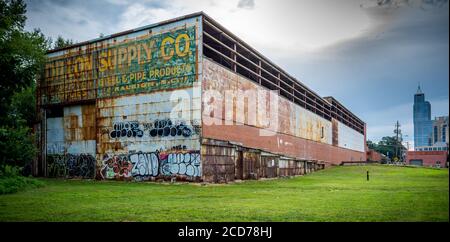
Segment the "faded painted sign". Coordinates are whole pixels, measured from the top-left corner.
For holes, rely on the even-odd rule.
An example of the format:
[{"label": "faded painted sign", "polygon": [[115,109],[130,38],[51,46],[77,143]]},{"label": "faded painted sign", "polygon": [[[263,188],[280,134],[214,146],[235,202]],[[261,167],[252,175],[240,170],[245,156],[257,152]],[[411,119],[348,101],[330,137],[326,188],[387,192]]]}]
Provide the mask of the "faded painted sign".
[{"label": "faded painted sign", "polygon": [[101,51],[99,59],[100,63],[99,69],[98,94],[98,98],[115,96],[145,92],[156,90],[188,87],[192,85],[195,80],[196,69],[195,66],[196,57],[195,26],[170,32],[154,36],[147,39],[122,44],[116,47]]},{"label": "faded painted sign", "polygon": [[[267,105],[269,98],[261,99],[260,92],[264,90],[263,87],[211,61],[204,59],[203,64],[202,88],[203,93],[207,92],[214,94],[211,98],[203,94],[203,122],[213,120],[214,124],[219,124],[232,125],[235,123],[242,125],[254,126],[260,129],[269,129],[275,132],[294,136],[327,144],[332,144],[332,127],[331,122],[302,107],[299,106],[284,98],[280,98],[275,102],[278,102],[278,110],[272,113],[278,117],[271,118],[270,122],[275,121],[278,123],[272,128],[268,128],[265,124],[267,119],[266,116],[270,113],[272,106]],[[228,98],[234,93],[238,93],[234,99]],[[288,145],[292,146],[293,144],[283,142],[283,145]],[[214,110],[210,113],[204,112],[207,110]]]}]

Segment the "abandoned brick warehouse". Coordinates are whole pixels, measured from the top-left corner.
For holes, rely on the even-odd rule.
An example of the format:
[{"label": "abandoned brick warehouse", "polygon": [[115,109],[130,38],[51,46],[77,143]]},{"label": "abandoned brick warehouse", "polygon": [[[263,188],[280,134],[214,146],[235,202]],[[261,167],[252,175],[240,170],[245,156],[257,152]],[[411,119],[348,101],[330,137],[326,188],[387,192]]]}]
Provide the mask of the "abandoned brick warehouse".
[{"label": "abandoned brick warehouse", "polygon": [[346,161],[365,161],[365,123],[332,97],[322,98],[220,25],[204,13],[200,12],[144,27],[49,51],[45,71],[38,84],[37,93],[39,122],[36,128],[40,154],[32,167],[34,174],[39,176],[100,179],[139,180],[175,179],[188,181],[227,182],[239,179],[254,179],[301,175]]}]

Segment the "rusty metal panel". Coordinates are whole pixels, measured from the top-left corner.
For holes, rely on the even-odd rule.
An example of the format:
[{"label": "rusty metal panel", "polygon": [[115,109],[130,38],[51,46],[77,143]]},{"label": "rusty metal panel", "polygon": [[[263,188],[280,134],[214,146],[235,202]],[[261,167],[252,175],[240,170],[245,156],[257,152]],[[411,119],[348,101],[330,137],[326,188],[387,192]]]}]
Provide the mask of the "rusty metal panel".
[{"label": "rusty metal panel", "polygon": [[261,177],[269,178],[273,178],[278,176],[278,169],[279,157],[275,156],[270,156],[261,154],[261,163],[262,173]]},{"label": "rusty metal panel", "polygon": [[84,154],[88,154],[95,157],[96,149],[96,142],[95,105],[84,105],[68,106],[64,108],[64,127],[65,147],[66,153],[75,155]]},{"label": "rusty metal panel", "polygon": [[241,180],[244,179],[244,168],[243,161],[244,163],[243,156],[243,152],[241,151],[237,151],[236,153],[235,170],[235,179]]},{"label": "rusty metal panel", "polygon": [[59,154],[61,155],[65,153],[64,134],[64,121],[63,117],[58,117],[54,118],[48,118],[47,121],[47,127],[46,134],[47,140],[46,144],[47,150],[47,154],[54,155]]},{"label": "rusty metal panel", "polygon": [[243,153],[243,179],[259,179],[261,171],[260,169],[261,165],[260,153],[257,152],[244,150]]},{"label": "rusty metal panel", "polygon": [[141,30],[84,45],[55,52],[48,54],[43,78],[38,85],[39,89],[38,103],[43,104],[70,103],[101,98],[179,88],[191,87],[196,79],[198,71],[198,48],[200,19],[197,17]]},{"label": "rusty metal panel", "polygon": [[95,105],[79,105],[64,107],[64,117],[52,118],[47,119],[47,166],[48,175],[51,177],[71,177],[94,178],[96,162],[95,159],[96,138],[95,119]]},{"label": "rusty metal panel", "polygon": [[216,142],[210,142],[211,140],[204,141],[203,139],[201,151],[202,155],[202,165],[204,173],[203,176],[205,181],[210,182],[214,182],[218,183],[234,181],[235,179],[235,158],[236,152],[235,147],[225,144],[219,144]]}]

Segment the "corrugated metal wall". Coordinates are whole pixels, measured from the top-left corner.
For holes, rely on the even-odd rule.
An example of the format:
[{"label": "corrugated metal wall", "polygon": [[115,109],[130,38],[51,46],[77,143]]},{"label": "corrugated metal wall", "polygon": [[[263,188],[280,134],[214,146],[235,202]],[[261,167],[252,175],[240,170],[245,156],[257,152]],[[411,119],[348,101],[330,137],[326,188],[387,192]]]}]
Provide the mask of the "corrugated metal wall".
[{"label": "corrugated metal wall", "polygon": [[200,160],[200,134],[201,130],[200,111],[200,97],[193,97],[194,93],[193,89],[184,89],[181,93],[187,96],[187,100],[179,102],[173,95],[177,92],[169,91],[104,99],[99,99],[97,103],[98,111],[97,123],[98,127],[98,135],[97,156],[100,177],[106,179],[117,179],[133,177],[140,180],[161,176],[174,176],[201,177],[202,171]]},{"label": "corrugated metal wall", "polygon": [[47,119],[47,130],[46,134],[47,140],[47,175],[53,177],[73,177],[94,178],[95,174],[96,130],[95,125],[95,105],[76,105],[74,106],[68,106],[63,108],[63,117],[55,117]]}]

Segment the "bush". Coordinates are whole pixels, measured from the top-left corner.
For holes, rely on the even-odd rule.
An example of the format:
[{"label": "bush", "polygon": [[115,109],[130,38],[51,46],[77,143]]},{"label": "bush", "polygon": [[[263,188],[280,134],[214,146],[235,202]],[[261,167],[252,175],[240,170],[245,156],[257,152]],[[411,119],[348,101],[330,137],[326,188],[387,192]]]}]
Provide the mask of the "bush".
[{"label": "bush", "polygon": [[23,127],[12,128],[10,127],[0,127],[0,165],[5,165],[18,166],[22,167],[30,163],[35,158],[37,150],[34,143],[34,135],[31,134],[30,128],[21,126]]},{"label": "bush", "polygon": [[0,194],[5,194],[14,193],[20,190],[30,188],[34,188],[41,187],[45,184],[43,182],[33,178],[21,176],[21,168],[16,167],[7,165],[1,167],[0,172]]}]

